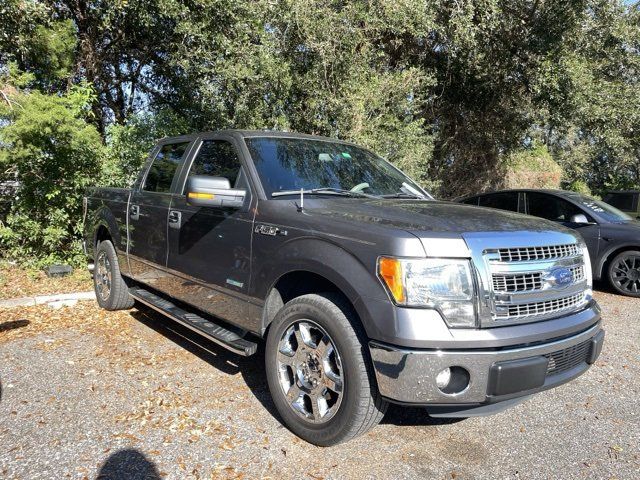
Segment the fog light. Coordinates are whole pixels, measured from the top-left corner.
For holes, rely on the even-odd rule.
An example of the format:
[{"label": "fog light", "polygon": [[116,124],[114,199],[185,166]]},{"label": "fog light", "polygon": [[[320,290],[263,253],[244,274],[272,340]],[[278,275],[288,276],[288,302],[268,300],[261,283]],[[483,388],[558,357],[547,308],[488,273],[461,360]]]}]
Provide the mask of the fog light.
[{"label": "fog light", "polygon": [[438,374],[436,378],[436,384],[439,389],[442,390],[447,387],[450,382],[451,378],[451,370],[450,368],[446,368],[439,373]]},{"label": "fog light", "polygon": [[466,390],[470,382],[470,373],[465,369],[458,366],[453,366],[443,369],[436,377],[436,386],[444,393],[450,395],[458,394]]}]

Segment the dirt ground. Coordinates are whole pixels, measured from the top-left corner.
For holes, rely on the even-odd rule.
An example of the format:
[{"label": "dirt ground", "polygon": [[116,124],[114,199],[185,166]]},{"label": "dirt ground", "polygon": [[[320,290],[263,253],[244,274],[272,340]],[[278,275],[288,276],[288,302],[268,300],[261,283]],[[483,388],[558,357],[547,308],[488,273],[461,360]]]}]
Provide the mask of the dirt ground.
[{"label": "dirt ground", "polygon": [[0,300],[23,297],[27,297],[39,295],[46,295],[62,293],[72,293],[82,291],[89,291],[93,289],[93,282],[87,269],[75,269],[71,275],[63,277],[47,277],[44,271],[40,271],[32,269],[26,270],[4,261],[0,261]]},{"label": "dirt ground", "polygon": [[[454,479],[481,478],[560,478],[639,479],[640,473],[640,301],[598,291],[607,335],[604,350],[597,364],[583,376],[496,416],[455,421],[432,420],[422,409],[392,407],[380,426],[352,442],[331,448],[314,447],[295,437],[280,422],[268,393],[262,363],[258,357],[240,358],[194,335],[152,312],[137,310],[109,313],[89,301],[57,310],[44,306],[0,310],[0,479],[99,479],[327,478],[431,478]],[[7,286],[0,288],[0,297],[6,298]]]}]

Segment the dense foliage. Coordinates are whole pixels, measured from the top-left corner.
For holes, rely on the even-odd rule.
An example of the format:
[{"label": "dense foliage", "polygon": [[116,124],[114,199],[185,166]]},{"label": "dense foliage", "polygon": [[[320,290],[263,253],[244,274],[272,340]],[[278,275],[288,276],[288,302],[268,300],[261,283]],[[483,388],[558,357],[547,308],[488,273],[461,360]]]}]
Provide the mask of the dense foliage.
[{"label": "dense foliage", "polygon": [[503,186],[558,186],[598,193],[610,188],[640,188],[640,4],[616,0],[464,0],[456,2],[427,2],[416,0],[258,0],[251,2],[236,0],[5,0],[0,9],[0,180],[17,177],[22,186],[1,231],[2,247],[13,255],[66,256],[77,240],[80,190],[88,183],[127,185],[156,137],[196,130],[224,128],[274,128],[336,136],[364,144],[397,164],[438,196],[450,197]]}]

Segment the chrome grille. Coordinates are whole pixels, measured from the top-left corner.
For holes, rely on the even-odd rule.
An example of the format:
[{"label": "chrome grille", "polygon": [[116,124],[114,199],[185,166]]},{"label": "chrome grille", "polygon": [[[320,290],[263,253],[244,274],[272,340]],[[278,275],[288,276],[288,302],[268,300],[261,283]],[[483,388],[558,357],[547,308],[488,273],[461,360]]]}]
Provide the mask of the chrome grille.
[{"label": "chrome grille", "polygon": [[542,315],[557,312],[566,309],[576,307],[584,301],[584,294],[580,293],[574,295],[545,301],[520,304],[514,304],[502,306],[496,306],[496,314],[497,318],[523,317],[537,315]]},{"label": "chrome grille", "polygon": [[534,290],[541,289],[543,285],[542,273],[523,274],[493,274],[493,285],[494,291],[503,292],[512,292]]},{"label": "chrome grille", "polygon": [[585,278],[584,266],[580,265],[581,266],[572,267],[571,270],[573,275],[573,279],[574,283],[576,283],[584,280]]},{"label": "chrome grille", "polygon": [[556,259],[577,256],[580,252],[578,245],[574,244],[567,244],[565,245],[559,245],[532,247],[502,248],[498,250],[500,260],[506,262],[526,261],[545,260]]},{"label": "chrome grille", "polygon": [[549,361],[547,369],[547,374],[549,375],[561,373],[570,370],[584,362],[586,362],[591,352],[591,340],[589,339],[581,343],[565,349],[545,355]]},{"label": "chrome grille", "polygon": [[[493,274],[492,277],[494,291],[499,292],[518,292],[536,290],[542,289],[544,285],[544,272],[535,272],[533,273],[503,274]],[[574,283],[584,280],[584,266],[575,266],[570,268]]]}]

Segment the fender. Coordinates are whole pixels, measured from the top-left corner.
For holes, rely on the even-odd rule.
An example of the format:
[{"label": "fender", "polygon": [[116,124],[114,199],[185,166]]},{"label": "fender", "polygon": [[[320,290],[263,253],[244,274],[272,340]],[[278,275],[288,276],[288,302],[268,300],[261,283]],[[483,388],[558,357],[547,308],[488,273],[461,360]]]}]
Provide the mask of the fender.
[{"label": "fender", "polygon": [[114,245],[117,249],[126,250],[126,246],[123,242],[123,235],[118,226],[118,223],[114,215],[106,205],[102,205],[94,214],[93,222],[94,226],[93,237],[94,245],[97,239],[97,231],[100,226],[104,226],[109,232],[113,240]]},{"label": "fender", "polygon": [[604,272],[603,272],[605,263],[609,259],[613,252],[623,249],[635,249],[640,250],[640,246],[638,243],[628,242],[622,243],[617,243],[611,246],[603,253],[599,257],[594,274],[595,279],[600,280],[603,276]]},{"label": "fender", "polygon": [[[255,273],[255,296],[264,299],[284,275],[295,272],[309,272],[322,277],[334,284],[351,302],[360,318],[365,330],[370,337],[375,336],[376,327],[373,318],[381,314],[386,315],[389,321],[393,321],[394,315],[392,305],[384,288],[375,275],[375,258],[372,258],[372,264],[368,267],[352,254],[333,242],[315,237],[299,237],[286,243]],[[380,312],[380,305],[388,305],[388,312]],[[377,302],[365,302],[363,298],[383,300]],[[376,308],[371,308],[371,303],[374,303]],[[263,330],[268,326],[263,322]]]}]

